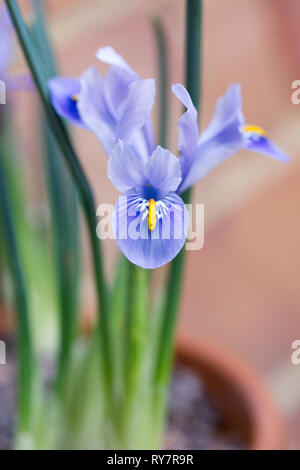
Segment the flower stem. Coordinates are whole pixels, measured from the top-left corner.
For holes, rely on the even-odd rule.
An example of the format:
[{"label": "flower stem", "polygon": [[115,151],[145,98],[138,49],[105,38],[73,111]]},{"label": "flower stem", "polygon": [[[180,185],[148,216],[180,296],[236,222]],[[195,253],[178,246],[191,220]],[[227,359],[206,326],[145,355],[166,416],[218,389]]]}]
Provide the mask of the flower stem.
[{"label": "flower stem", "polygon": [[[158,409],[154,412],[158,415],[159,427],[162,423],[165,410],[165,390],[169,383],[170,379],[173,351],[174,333],[179,306],[181,293],[185,260],[185,253],[184,248],[171,263],[168,281],[166,299],[162,319],[158,342],[158,350],[155,365],[154,377],[155,391],[154,402]],[[186,87],[196,108],[199,108],[200,92],[200,70],[201,48],[202,16],[202,0],[186,0]],[[190,199],[190,191],[186,191],[182,196],[185,203],[188,203]]]},{"label": "flower stem", "polygon": [[15,293],[18,321],[19,351],[18,349],[19,363],[18,383],[19,388],[18,405],[19,432],[28,432],[30,429],[32,415],[33,393],[33,384],[35,369],[30,327],[27,296],[23,272],[20,260],[20,256],[16,240],[16,236],[9,197],[2,164],[2,155],[0,155],[0,212],[2,221],[2,225],[8,251],[8,256],[15,285]]},{"label": "flower stem", "polygon": [[166,148],[168,145],[168,103],[169,81],[169,69],[167,45],[167,40],[163,25],[159,17],[154,17],[152,20],[152,25],[155,35],[157,50],[159,85],[160,100],[159,109],[159,143],[162,147]]},{"label": "flower stem", "polygon": [[[79,228],[76,192],[72,181],[61,155],[50,127],[42,109],[42,119],[43,141],[45,152],[45,162],[54,236],[54,244],[56,259],[56,274],[59,299],[60,339],[56,384],[57,391],[62,395],[67,381],[73,343],[76,336],[78,324],[78,277],[80,255],[79,242]],[[35,16],[32,32],[40,57],[44,64],[47,78],[57,75],[52,49],[49,42],[44,19],[42,3],[38,0],[32,0]]]},{"label": "flower stem", "polygon": [[143,367],[146,350],[149,321],[149,308],[148,271],[130,263],[129,268],[129,284],[126,322],[124,330],[124,400],[122,412],[123,436],[124,449],[133,449],[138,441],[136,429],[139,429],[139,420],[142,416],[140,399],[141,395],[141,390],[144,385],[144,372]]},{"label": "flower stem", "polygon": [[5,0],[17,33],[20,43],[29,66],[42,101],[46,114],[54,136],[74,180],[80,195],[80,199],[86,220],[88,229],[93,257],[93,261],[97,296],[98,297],[99,317],[97,326],[99,334],[99,340],[101,344],[106,396],[108,400],[111,396],[112,382],[112,361],[111,340],[109,328],[108,295],[107,289],[104,277],[101,247],[96,232],[97,221],[96,216],[96,211],[93,193],[68,136],[65,126],[61,119],[55,112],[50,102],[47,81],[41,62],[37,56],[27,27],[23,19],[16,0]]}]

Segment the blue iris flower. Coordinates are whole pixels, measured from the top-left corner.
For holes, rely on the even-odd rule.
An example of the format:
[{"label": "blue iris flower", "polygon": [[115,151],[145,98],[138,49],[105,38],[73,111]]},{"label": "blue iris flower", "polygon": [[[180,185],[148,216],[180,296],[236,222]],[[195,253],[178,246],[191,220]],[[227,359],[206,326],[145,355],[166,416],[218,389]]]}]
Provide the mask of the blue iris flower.
[{"label": "blue iris flower", "polygon": [[180,84],[172,85],[172,91],[188,110],[180,117],[178,125],[179,134],[178,141],[178,147],[182,172],[182,182],[179,188],[179,194],[190,187],[203,177],[212,169],[240,150],[245,148],[268,156],[283,162],[289,161],[289,157],[269,139],[266,132],[258,126],[252,125],[246,125],[242,109],[241,89],[240,85],[231,85],[222,97],[218,99],[214,115],[208,127],[199,135],[198,126],[198,114],[186,89]]},{"label": "blue iris flower", "polygon": [[108,175],[114,185],[122,194],[117,203],[114,216],[114,235],[121,250],[131,262],[144,268],[152,269],[163,265],[172,260],[183,247],[186,239],[189,223],[189,215],[181,198],[176,192],[182,180],[179,159],[169,151],[158,146],[145,162],[131,146],[120,140],[112,151],[108,163]]},{"label": "blue iris flower", "polygon": [[49,87],[52,104],[57,113],[79,126],[87,128],[96,134],[107,154],[120,139],[133,145],[145,159],[148,153],[154,151],[154,133],[149,115],[154,102],[155,92],[155,83],[153,79],[142,80],[112,47],[103,47],[96,53],[97,59],[111,66],[105,78],[101,77],[95,66],[85,71],[79,79],[60,77],[55,77],[49,81]]},{"label": "blue iris flower", "polygon": [[114,147],[108,162],[108,176],[122,195],[117,202],[114,221],[115,237],[121,250],[130,261],[145,268],[156,268],[172,260],[184,246],[189,224],[189,215],[179,194],[187,190],[216,166],[241,149],[246,148],[266,155],[281,161],[289,161],[288,157],[270,140],[262,129],[256,126],[246,125],[242,112],[240,86],[234,85],[218,100],[214,116],[208,127],[199,136],[197,112],[186,89],[178,83],[172,87],[173,92],[188,109],[179,119],[178,149],[180,153],[179,159],[167,150],[157,147],[146,161],[129,145],[121,141]]},{"label": "blue iris flower", "polygon": [[180,194],[192,186],[212,169],[240,150],[246,148],[284,162],[290,159],[268,137],[260,127],[246,124],[242,111],[241,89],[239,85],[232,85],[218,101],[214,115],[210,123],[203,133],[199,134],[198,123],[198,114],[186,89],[180,84],[173,85],[172,90],[186,108],[178,123],[178,142],[179,158],[166,149],[155,147],[155,140],[150,115],[155,100],[155,83],[153,79],[142,80],[118,54],[111,47],[104,47],[98,51],[97,56],[102,62],[109,64],[110,68],[105,78],[101,77],[97,70],[93,67],[84,72],[80,79],[54,78],[49,83],[50,91],[53,105],[58,113],[80,126],[88,128],[96,134],[109,158],[108,163],[108,175],[115,187],[122,193],[116,205],[114,216],[114,234],[120,249],[131,262],[144,268],[153,269],[161,266],[172,260],[184,246],[189,226],[189,215]]}]

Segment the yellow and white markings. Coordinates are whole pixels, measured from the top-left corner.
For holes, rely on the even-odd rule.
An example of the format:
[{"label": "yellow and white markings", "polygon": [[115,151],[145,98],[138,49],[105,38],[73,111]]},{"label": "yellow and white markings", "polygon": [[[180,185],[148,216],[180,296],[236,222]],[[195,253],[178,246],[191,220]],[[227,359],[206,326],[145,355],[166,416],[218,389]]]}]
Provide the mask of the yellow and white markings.
[{"label": "yellow and white markings", "polygon": [[154,199],[150,199],[149,201],[148,216],[148,227],[150,231],[153,231],[155,229],[156,225],[156,219],[157,221],[156,212],[156,203]]}]

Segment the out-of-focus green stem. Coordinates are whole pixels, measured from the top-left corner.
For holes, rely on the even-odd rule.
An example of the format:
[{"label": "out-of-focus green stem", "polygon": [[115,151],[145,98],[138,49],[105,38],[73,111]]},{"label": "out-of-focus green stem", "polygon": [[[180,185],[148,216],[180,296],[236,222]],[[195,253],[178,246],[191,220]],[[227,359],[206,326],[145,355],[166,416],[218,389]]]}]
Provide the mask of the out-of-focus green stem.
[{"label": "out-of-focus green stem", "polygon": [[148,307],[149,303],[148,290],[148,272],[145,270],[135,265],[131,264],[129,266],[129,284],[133,287],[129,290],[128,309],[125,328],[125,339],[126,343],[125,348],[125,361],[126,365],[125,372],[125,385],[127,395],[131,395],[137,386],[137,382],[138,368],[140,364],[141,355],[144,354],[144,346],[146,342],[146,333],[148,322]]},{"label": "out-of-focus green stem", "polygon": [[43,3],[39,0],[32,0],[32,4],[35,16],[34,19],[33,28],[32,26],[34,36],[36,41],[37,50],[47,70],[47,75],[51,77],[56,76],[56,66],[52,48],[50,44],[46,28],[44,17],[44,7]]},{"label": "out-of-focus green stem", "polygon": [[135,431],[139,428],[137,419],[142,408],[139,398],[143,384],[143,367],[146,349],[147,339],[147,334],[149,322],[149,310],[148,271],[130,263],[129,268],[129,284],[127,308],[127,315],[124,327],[124,375],[125,393],[122,412],[123,436],[123,444],[125,449],[132,449],[138,441]]},{"label": "out-of-focus green stem", "polygon": [[152,18],[152,24],[155,35],[157,48],[158,78],[159,76],[159,94],[160,98],[159,111],[159,143],[161,146],[166,148],[168,145],[168,128],[169,102],[168,98],[169,88],[169,66],[167,46],[167,40],[163,25],[159,17]]},{"label": "out-of-focus green stem", "polygon": [[49,95],[46,77],[41,62],[37,56],[31,40],[30,34],[24,21],[17,3],[15,0],[5,0],[17,33],[18,37],[32,74],[41,99],[50,125],[54,136],[78,189],[88,228],[93,258],[96,289],[98,300],[99,310],[98,329],[100,342],[102,350],[102,362],[104,374],[104,384],[107,397],[110,400],[112,387],[112,362],[111,339],[109,328],[108,294],[104,276],[101,247],[96,232],[97,221],[96,216],[96,210],[93,193],[68,136],[66,129],[61,119],[55,112],[49,100]]},{"label": "out-of-focus green stem", "polygon": [[5,241],[7,248],[7,257],[10,265],[15,286],[15,292],[16,306],[18,317],[18,325],[19,347],[18,354],[19,358],[18,389],[18,424],[19,432],[26,432],[30,431],[31,420],[32,416],[33,394],[33,385],[35,370],[34,360],[30,327],[27,297],[25,284],[16,237],[10,202],[2,165],[2,155],[0,155],[0,212]]},{"label": "out-of-focus green stem", "polygon": [[[79,241],[79,233],[77,201],[73,183],[60,153],[43,111],[42,119],[43,129],[43,141],[45,152],[45,162],[54,233],[55,242],[57,282],[59,295],[60,323],[60,343],[58,361],[56,385],[59,393],[63,393],[68,377],[73,342],[76,336],[78,319],[78,293]],[[35,21],[32,28],[33,35],[38,52],[45,67],[47,78],[53,77],[56,73],[56,68],[44,21],[43,7],[40,1],[32,0],[35,14]]]},{"label": "out-of-focus green stem", "polygon": [[115,388],[116,390],[120,388],[120,384],[124,376],[124,353],[123,336],[122,336],[125,326],[126,318],[126,309],[128,297],[128,292],[130,288],[130,262],[121,253],[121,256],[116,269],[116,273],[111,293],[110,310],[110,316],[112,336],[115,371]]},{"label": "out-of-focus green stem", "polygon": [[[160,334],[158,342],[158,350],[155,364],[154,381],[157,393],[155,399],[156,404],[159,408],[164,407],[163,401],[164,399],[159,391],[168,385],[170,378],[171,362],[173,354],[173,347],[174,333],[179,305],[182,286],[185,255],[184,248],[171,263],[168,281],[166,299],[163,314]],[[199,108],[200,90],[200,69],[201,47],[202,4],[202,0],[186,0],[186,87],[196,108]],[[190,199],[190,191],[186,191],[183,195],[184,202],[188,203]],[[164,411],[160,410],[158,414]]]}]

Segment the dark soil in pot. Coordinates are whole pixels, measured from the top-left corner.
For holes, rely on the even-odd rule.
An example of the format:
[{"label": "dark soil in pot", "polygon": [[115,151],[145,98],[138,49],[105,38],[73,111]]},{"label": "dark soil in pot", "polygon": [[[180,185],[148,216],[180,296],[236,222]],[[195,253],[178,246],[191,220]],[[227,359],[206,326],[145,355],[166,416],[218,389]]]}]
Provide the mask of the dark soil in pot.
[{"label": "dark soil in pot", "polygon": [[[220,449],[241,449],[246,448],[245,444],[226,423],[218,402],[209,395],[199,374],[188,367],[179,365],[175,369],[170,394],[170,400],[169,417],[165,442],[165,448],[169,450]],[[0,450],[12,449],[15,429],[15,359],[14,350],[7,341],[7,364],[0,367]]]},{"label": "dark soil in pot", "polygon": [[169,408],[169,417],[166,436],[165,448],[171,450],[183,450],[210,449],[214,450],[241,449],[246,449],[246,444],[228,424],[221,410],[218,400],[209,394],[204,381],[199,374],[187,366],[177,365],[174,371],[170,393]]}]

